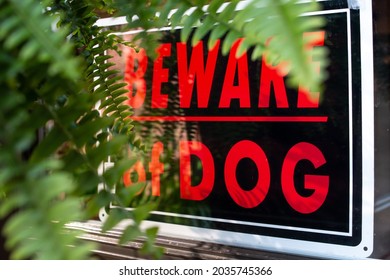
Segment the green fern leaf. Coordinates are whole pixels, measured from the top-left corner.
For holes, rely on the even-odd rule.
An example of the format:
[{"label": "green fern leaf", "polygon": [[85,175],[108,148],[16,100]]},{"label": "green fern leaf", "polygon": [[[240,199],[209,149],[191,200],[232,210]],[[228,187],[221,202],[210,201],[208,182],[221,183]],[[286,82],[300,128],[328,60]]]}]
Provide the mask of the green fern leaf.
[{"label": "green fern leaf", "polygon": [[128,242],[133,240],[142,235],[142,230],[141,232],[138,226],[131,225],[127,227],[126,228],[120,237],[119,242],[119,244],[125,244]]},{"label": "green fern leaf", "polygon": [[188,39],[190,35],[193,30],[193,28],[199,20],[203,14],[203,13],[200,9],[196,8],[190,15],[186,16],[182,19],[183,24],[183,28],[180,33],[181,39],[182,42],[186,42]]}]

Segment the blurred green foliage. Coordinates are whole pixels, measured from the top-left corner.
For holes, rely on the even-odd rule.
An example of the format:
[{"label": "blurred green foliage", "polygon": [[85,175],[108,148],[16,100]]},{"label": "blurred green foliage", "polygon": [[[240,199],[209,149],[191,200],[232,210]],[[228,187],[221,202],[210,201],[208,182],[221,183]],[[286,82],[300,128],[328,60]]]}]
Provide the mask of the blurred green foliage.
[{"label": "blurred green foliage", "polygon": [[[227,53],[236,38],[245,38],[238,50],[238,55],[250,47],[254,48],[253,59],[257,58],[266,51],[273,62],[290,61],[292,85],[305,80],[307,86],[313,88],[320,86],[324,76],[319,76],[311,67],[304,49],[303,32],[320,28],[324,23],[321,19],[310,17],[301,17],[301,14],[319,9],[316,2],[298,6],[297,0],[280,0],[246,1],[245,7],[236,12],[239,1],[163,0],[138,1],[116,0],[22,0],[0,0],[0,89],[0,217],[8,220],[1,232],[7,237],[6,245],[14,259],[83,259],[90,258],[95,245],[77,238],[80,233],[66,229],[65,224],[74,221],[83,221],[97,216],[99,209],[113,203],[120,206],[136,195],[133,188],[124,189],[119,194],[111,191],[121,180],[124,171],[134,165],[135,159],[127,157],[129,145],[142,150],[142,143],[137,141],[132,122],[129,118],[133,110],[125,104],[126,85],[108,60],[107,50],[118,51],[118,44],[129,44],[95,24],[101,14],[118,16],[125,15],[129,20],[128,28],[140,28],[144,30],[166,26],[182,26],[181,39],[186,41],[194,26],[198,26],[192,39],[192,45],[209,32],[209,47],[213,46],[216,40],[225,36],[222,50]],[[103,227],[106,232],[126,218],[135,221],[125,230],[120,242],[124,243],[140,236],[146,237],[144,251],[160,257],[162,251],[152,245],[157,235],[157,228],[152,228],[142,231],[139,226],[155,205],[150,203],[130,212],[117,208],[111,212]],[[142,39],[142,44],[150,49],[157,45],[157,33],[141,32],[134,40]],[[116,164],[103,174],[98,170],[109,157]],[[108,188],[96,193],[98,184],[103,184]],[[325,51],[321,50],[316,55],[325,61]],[[264,44],[269,37],[273,38],[270,44]]]}]

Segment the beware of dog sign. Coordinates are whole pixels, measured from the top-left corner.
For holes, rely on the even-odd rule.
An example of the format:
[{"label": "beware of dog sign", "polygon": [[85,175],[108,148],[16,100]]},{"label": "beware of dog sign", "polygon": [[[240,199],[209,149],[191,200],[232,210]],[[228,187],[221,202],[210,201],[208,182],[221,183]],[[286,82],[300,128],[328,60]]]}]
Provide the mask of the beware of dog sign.
[{"label": "beware of dog sign", "polygon": [[[210,51],[203,40],[194,46],[180,42],[178,32],[160,30],[163,34],[157,58],[152,60],[142,48],[138,53],[127,47],[122,58],[125,81],[129,84],[129,103],[136,111],[133,120],[143,123],[141,134],[152,137],[149,154],[123,175],[124,185],[129,188],[135,182],[149,181],[148,187],[140,197],[159,200],[159,207],[145,224],[159,224],[161,234],[254,248],[329,257],[345,257],[352,258],[368,256],[372,250],[373,161],[372,51],[368,45],[371,41],[370,23],[371,16],[369,4],[354,10],[344,1],[324,1],[323,10],[318,12],[328,20],[325,29],[303,35],[311,37],[310,49],[325,45],[329,50],[329,77],[322,92],[311,92],[303,87],[290,88],[285,85],[285,73],[267,63],[265,58],[255,61],[250,61],[250,51],[237,58],[235,53],[239,40],[227,56],[222,56],[219,41]],[[319,71],[325,68],[313,59]],[[129,211],[137,205],[129,205]],[[129,36],[130,32],[120,36]]]}]

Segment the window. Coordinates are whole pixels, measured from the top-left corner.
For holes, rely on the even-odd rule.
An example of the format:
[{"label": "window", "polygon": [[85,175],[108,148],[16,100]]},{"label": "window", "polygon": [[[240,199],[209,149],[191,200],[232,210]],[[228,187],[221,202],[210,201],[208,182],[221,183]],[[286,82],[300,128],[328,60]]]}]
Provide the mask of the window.
[{"label": "window", "polygon": [[373,7],[374,33],[374,65],[375,109],[375,219],[374,252],[372,257],[390,259],[390,175],[389,171],[390,161],[390,43],[390,20],[389,16],[390,8],[390,3],[387,1],[373,0]]},{"label": "window", "polygon": [[[151,153],[146,162],[140,162],[124,176],[125,185],[145,180],[151,180],[148,191],[161,206],[150,218],[171,234],[181,234],[184,226],[198,227],[196,231],[186,230],[187,237],[231,245],[318,256],[327,252],[329,244],[349,248],[333,257],[357,257],[349,254],[355,245],[362,251],[373,251],[372,258],[390,259],[390,91],[389,2],[373,0],[374,23],[374,108],[368,108],[360,98],[364,96],[372,98],[370,91],[360,92],[366,73],[371,76],[370,69],[359,68],[364,55],[360,56],[360,37],[367,36],[359,31],[359,10],[348,9],[348,1],[323,1],[329,25],[325,30],[324,43],[329,46],[332,61],[325,100],[308,101],[299,99],[302,92],[285,88],[284,83],[264,61],[252,62],[230,56],[222,57],[216,49],[208,50],[203,46],[188,46],[177,44],[179,34],[166,32],[158,52],[160,57],[153,62],[142,52],[125,57],[128,72],[134,72],[129,79],[131,94],[143,98],[135,100],[150,106],[132,105],[140,109],[134,120],[145,122],[140,134],[147,138],[153,136],[155,140],[150,146]],[[367,226],[366,214],[372,210],[365,207],[366,198],[365,185],[374,181],[367,177],[362,143],[367,146],[365,131],[373,123],[364,120],[367,109],[374,112],[375,176],[374,249],[359,241],[372,238],[371,231],[364,237],[358,227]],[[316,191],[304,189],[306,182],[327,191],[309,203],[306,198],[313,197]],[[314,241],[317,245],[312,249],[305,250],[305,241]],[[291,245],[291,240],[303,241],[298,248]],[[130,208],[146,200],[141,197]],[[264,244],[260,235],[270,237]],[[259,94],[268,93],[266,100]],[[185,92],[188,98],[177,95]],[[372,159],[372,144],[369,152]],[[372,221],[368,218],[368,228]],[[304,208],[305,203],[312,205]]]}]

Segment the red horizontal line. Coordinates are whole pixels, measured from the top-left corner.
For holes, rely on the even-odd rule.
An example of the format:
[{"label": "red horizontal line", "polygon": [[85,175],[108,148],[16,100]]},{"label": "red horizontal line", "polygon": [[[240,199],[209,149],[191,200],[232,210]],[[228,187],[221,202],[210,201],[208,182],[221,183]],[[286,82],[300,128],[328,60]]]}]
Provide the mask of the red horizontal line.
[{"label": "red horizontal line", "polygon": [[327,116],[132,116],[131,119],[135,121],[153,121],[176,122],[327,122],[328,118]]}]

